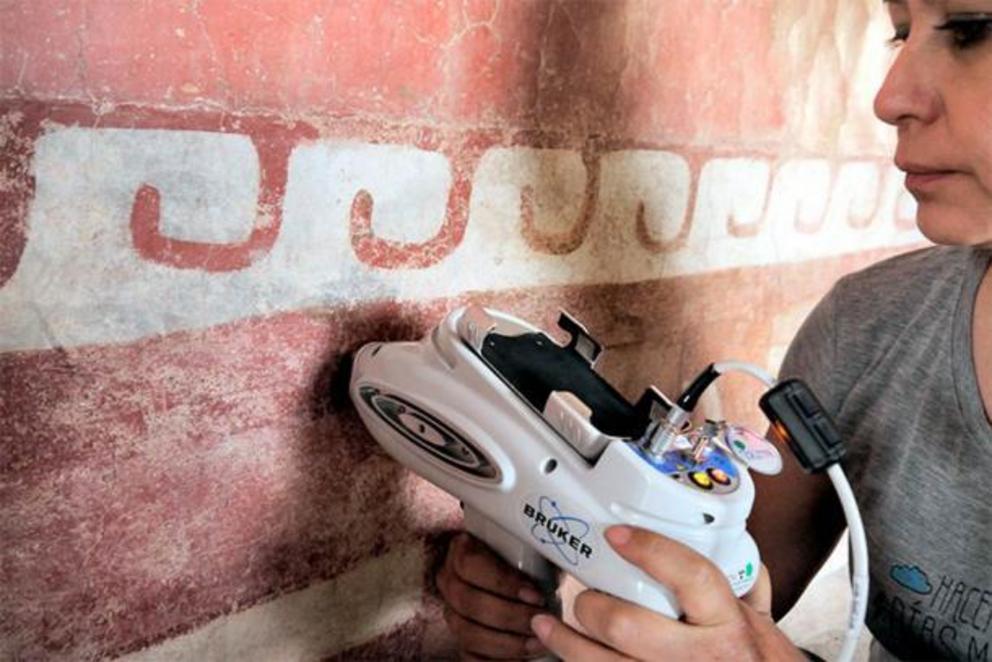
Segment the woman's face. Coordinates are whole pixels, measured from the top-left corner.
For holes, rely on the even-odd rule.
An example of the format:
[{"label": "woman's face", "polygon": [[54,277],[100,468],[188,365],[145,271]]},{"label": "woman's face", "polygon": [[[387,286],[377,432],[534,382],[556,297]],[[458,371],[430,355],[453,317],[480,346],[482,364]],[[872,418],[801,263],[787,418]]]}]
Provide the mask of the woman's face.
[{"label": "woman's face", "polygon": [[899,52],[875,100],[875,113],[880,119],[898,128],[898,145],[895,157],[896,166],[907,173],[906,186],[918,202],[917,222],[922,232],[935,243],[966,245],[992,245],[992,0],[886,0],[895,31],[893,43]]}]

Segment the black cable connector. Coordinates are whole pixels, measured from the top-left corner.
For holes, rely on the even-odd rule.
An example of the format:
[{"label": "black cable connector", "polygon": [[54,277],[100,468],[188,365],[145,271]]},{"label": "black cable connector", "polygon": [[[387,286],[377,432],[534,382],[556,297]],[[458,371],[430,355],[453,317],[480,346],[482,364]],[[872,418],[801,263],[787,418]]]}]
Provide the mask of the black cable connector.
[{"label": "black cable connector", "polygon": [[715,368],[715,364],[710,364],[707,368],[702,371],[686,389],[676,401],[676,405],[686,412],[693,412],[697,404],[699,399],[712,382],[718,378],[720,374]]},{"label": "black cable connector", "polygon": [[787,442],[803,468],[810,473],[820,472],[839,461],[845,452],[842,442],[835,425],[817,398],[805,383],[794,378],[780,383],[763,395],[758,403],[779,435]]}]

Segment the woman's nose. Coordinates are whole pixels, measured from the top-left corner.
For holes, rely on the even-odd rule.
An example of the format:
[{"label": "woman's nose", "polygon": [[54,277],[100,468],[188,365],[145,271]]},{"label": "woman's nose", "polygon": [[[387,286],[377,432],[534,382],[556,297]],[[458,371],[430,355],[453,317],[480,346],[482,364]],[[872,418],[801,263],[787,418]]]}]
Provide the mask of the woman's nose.
[{"label": "woman's nose", "polygon": [[874,100],[874,111],[877,117],[888,124],[899,126],[913,120],[928,124],[936,119],[940,111],[940,96],[929,75],[930,64],[922,53],[918,52],[908,41],[900,50]]}]

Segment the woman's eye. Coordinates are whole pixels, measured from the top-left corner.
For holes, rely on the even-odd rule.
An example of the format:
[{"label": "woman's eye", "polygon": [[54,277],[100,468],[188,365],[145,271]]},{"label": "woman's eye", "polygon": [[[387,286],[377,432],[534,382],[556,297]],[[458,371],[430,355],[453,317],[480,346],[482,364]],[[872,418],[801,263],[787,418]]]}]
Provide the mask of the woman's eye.
[{"label": "woman's eye", "polygon": [[936,26],[936,30],[945,31],[950,35],[953,45],[961,51],[984,42],[992,33],[992,15],[983,14],[981,15],[956,16],[950,18],[943,24]]},{"label": "woman's eye", "polygon": [[895,26],[895,28],[893,36],[887,40],[887,44],[893,47],[901,46],[909,37],[909,26]]}]

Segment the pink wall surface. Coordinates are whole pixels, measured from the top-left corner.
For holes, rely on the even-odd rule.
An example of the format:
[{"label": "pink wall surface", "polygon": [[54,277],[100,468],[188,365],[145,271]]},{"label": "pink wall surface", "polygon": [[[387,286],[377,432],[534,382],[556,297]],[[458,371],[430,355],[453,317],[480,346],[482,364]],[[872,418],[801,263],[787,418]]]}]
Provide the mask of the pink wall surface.
[{"label": "pink wall surface", "polygon": [[[552,329],[560,307],[576,314],[607,348],[601,370],[632,398],[651,382],[670,393],[710,361],[737,357],[774,368],[803,316],[839,275],[918,242],[912,207],[889,157],[892,137],[870,117],[870,96],[886,65],[880,9],[875,1],[713,0],[209,0],[142,3],[113,0],[13,0],[0,10],[0,659],[414,659],[451,653],[430,582],[440,542],[461,518],[455,501],[397,466],[368,438],[346,396],[348,356],[365,341],[418,338],[456,304],[480,302]],[[705,404],[708,414],[762,425],[751,386],[730,380]]]}]

